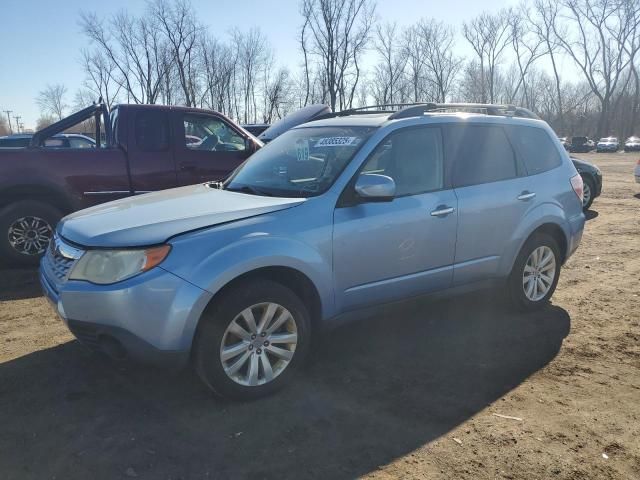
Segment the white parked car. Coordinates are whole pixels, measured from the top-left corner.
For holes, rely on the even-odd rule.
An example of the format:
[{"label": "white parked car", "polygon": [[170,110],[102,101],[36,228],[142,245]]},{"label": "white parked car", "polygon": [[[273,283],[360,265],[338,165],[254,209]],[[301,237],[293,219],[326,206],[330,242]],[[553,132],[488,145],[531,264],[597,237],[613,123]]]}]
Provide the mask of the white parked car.
[{"label": "white parked car", "polygon": [[619,148],[619,140],[615,137],[605,137],[607,138],[602,138],[597,142],[596,148],[597,152],[616,152]]}]

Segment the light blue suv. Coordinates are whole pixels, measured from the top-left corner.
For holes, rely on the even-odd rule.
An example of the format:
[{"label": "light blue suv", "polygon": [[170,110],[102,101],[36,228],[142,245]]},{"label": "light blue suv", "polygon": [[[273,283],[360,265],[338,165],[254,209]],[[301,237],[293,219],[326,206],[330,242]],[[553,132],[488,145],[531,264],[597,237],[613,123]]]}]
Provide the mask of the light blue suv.
[{"label": "light blue suv", "polygon": [[148,362],[180,367],[191,361],[204,382],[217,393],[236,398],[254,398],[272,392],[287,382],[305,359],[312,337],[331,320],[342,319],[355,310],[438,291],[466,289],[490,282],[506,283],[515,306],[525,310],[542,307],[555,291],[561,266],[576,249],[583,233],[582,182],[566,152],[548,125],[526,110],[487,105],[424,104],[391,111],[344,112],[291,129],[254,154],[222,184],[210,183],[152,193],[80,211],[62,219],[41,266],[41,284],[58,313],[79,341],[117,357],[128,356]]}]

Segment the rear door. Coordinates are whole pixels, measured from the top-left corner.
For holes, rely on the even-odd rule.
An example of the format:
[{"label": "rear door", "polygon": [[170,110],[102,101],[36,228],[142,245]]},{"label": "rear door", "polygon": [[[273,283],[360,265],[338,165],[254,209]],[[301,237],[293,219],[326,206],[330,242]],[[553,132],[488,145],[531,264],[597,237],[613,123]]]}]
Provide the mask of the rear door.
[{"label": "rear door", "polygon": [[454,271],[454,286],[497,276],[501,260],[518,226],[526,213],[536,202],[535,192],[531,190],[528,180],[504,129],[501,125],[453,125],[446,129],[446,152],[452,163],[452,179],[458,201],[458,227]]},{"label": "rear door", "polygon": [[178,179],[179,185],[186,185],[200,183],[208,181],[219,181],[223,180],[248,157],[250,153],[243,135],[231,124],[221,117],[212,114],[175,111],[173,124],[176,140],[174,145]]},{"label": "rear door", "polygon": [[131,108],[128,112],[128,136],[127,149],[131,179],[132,193],[137,194],[177,187],[176,169],[171,146],[171,134],[169,126],[169,118],[167,109],[154,107],[152,108]]}]

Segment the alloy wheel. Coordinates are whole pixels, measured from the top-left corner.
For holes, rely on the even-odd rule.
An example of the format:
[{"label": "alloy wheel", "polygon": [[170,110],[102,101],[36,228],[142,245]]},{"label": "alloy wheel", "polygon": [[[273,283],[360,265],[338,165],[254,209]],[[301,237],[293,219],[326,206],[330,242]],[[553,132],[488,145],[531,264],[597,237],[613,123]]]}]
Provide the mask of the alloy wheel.
[{"label": "alloy wheel", "polygon": [[39,217],[31,216],[27,216],[16,219],[10,226],[8,230],[8,239],[11,247],[21,254],[30,256],[43,254],[46,249],[50,241],[52,234],[52,227],[47,221]]},{"label": "alloy wheel", "polygon": [[298,340],[297,327],[294,317],[287,309],[276,303],[259,303],[245,309],[233,319],[227,328],[223,336],[220,349],[220,360],[227,376],[235,382],[244,386],[254,386],[263,385],[272,381],[285,370],[293,358]]},{"label": "alloy wheel", "polygon": [[534,303],[544,298],[551,288],[555,277],[556,269],[556,262],[553,250],[549,247],[545,245],[536,248],[529,256],[525,264],[523,275],[523,288],[526,298]]}]

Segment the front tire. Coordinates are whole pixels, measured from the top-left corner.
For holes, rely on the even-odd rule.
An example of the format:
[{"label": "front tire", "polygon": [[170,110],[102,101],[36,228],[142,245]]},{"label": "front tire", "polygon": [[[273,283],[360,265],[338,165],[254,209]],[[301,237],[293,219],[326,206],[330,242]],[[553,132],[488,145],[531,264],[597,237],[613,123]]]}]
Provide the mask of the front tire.
[{"label": "front tire", "polygon": [[237,286],[226,292],[210,306],[201,320],[194,345],[194,362],[196,370],[203,382],[216,393],[225,397],[242,400],[256,399],[275,392],[286,385],[304,362],[309,349],[311,329],[309,313],[300,299],[287,287],[269,280],[253,280]]},{"label": "front tire", "polygon": [[512,302],[516,308],[522,311],[533,311],[541,308],[547,304],[555,291],[559,278],[561,263],[561,255],[557,242],[550,235],[539,233],[529,238],[518,255],[509,278],[509,289]]},{"label": "front tire", "polygon": [[0,210],[0,260],[15,265],[37,265],[41,256],[45,252],[57,223],[62,217],[62,213],[54,207],[38,201],[30,200],[22,200],[9,205]]}]

